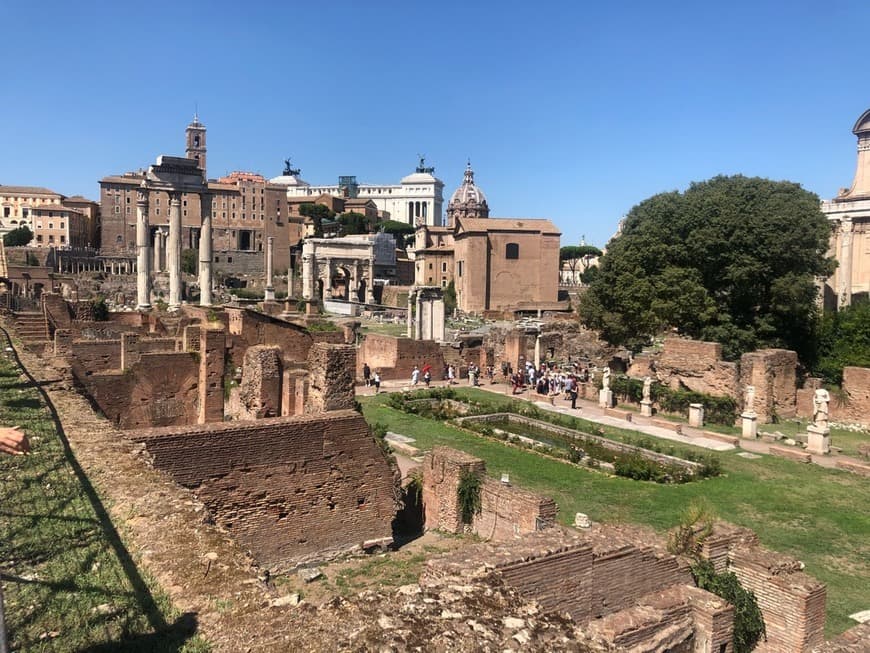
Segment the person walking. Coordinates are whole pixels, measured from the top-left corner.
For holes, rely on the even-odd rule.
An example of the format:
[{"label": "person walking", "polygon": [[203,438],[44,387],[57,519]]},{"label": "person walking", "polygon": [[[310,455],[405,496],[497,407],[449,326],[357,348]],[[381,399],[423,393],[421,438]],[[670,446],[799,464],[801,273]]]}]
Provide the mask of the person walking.
[{"label": "person walking", "polygon": [[378,371],[376,369],[372,378],[372,382],[375,388],[375,394],[378,394],[381,382],[381,379]]},{"label": "person walking", "polygon": [[365,387],[370,387],[371,383],[371,370],[367,363],[364,363],[362,371],[363,371],[363,375]]},{"label": "person walking", "polygon": [[416,365],[415,365],[412,372],[411,377],[411,381],[413,386],[415,386],[419,384],[420,371]]}]

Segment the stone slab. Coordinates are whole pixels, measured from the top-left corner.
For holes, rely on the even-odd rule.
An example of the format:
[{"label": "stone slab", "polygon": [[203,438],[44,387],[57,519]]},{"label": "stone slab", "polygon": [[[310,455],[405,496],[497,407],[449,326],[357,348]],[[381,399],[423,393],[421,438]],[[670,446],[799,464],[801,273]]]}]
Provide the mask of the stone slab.
[{"label": "stone slab", "polygon": [[796,462],[809,463],[813,462],[810,454],[802,450],[781,447],[771,446],[769,449],[769,453],[774,456],[792,460]]},{"label": "stone slab", "polygon": [[741,452],[736,454],[738,455],[737,456],[748,459],[758,459],[762,457],[760,455],[749,452]]}]

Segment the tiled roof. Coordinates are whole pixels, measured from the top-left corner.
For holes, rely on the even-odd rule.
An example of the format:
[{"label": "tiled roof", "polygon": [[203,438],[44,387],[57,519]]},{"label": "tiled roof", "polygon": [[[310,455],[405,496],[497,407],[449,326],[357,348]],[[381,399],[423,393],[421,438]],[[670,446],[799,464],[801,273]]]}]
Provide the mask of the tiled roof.
[{"label": "tiled roof", "polygon": [[0,185],[0,195],[55,195],[53,196],[63,197],[61,194],[43,187],[27,186]]},{"label": "tiled roof", "polygon": [[559,235],[560,231],[550,220],[544,219],[520,218],[466,218],[460,217],[455,220],[464,231],[508,231],[531,232],[540,232],[544,234]]}]

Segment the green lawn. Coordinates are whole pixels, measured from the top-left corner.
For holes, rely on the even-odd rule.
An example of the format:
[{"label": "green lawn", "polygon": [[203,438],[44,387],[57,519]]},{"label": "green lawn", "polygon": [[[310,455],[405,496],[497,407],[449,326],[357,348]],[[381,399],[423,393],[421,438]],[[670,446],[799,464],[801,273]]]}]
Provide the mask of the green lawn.
[{"label": "green lawn", "polygon": [[[831,442],[832,446],[840,448],[845,455],[860,456],[858,449],[859,444],[870,442],[870,435],[866,432],[857,432],[836,428],[831,428]],[[779,432],[789,437],[802,433],[806,433],[807,420],[787,420],[779,423],[758,425],[759,432],[770,433]]]},{"label": "green lawn", "polygon": [[[368,423],[381,422],[390,430],[416,438],[417,447],[427,450],[436,445],[448,445],[486,459],[488,473],[496,478],[508,471],[513,482],[553,497],[559,505],[561,522],[572,523],[575,512],[585,512],[595,521],[642,523],[664,532],[678,523],[682,510],[693,500],[706,500],[720,518],[754,529],[765,546],[795,556],[806,564],[807,572],[828,584],[828,636],[836,634],[855,624],[847,616],[870,606],[870,540],[870,482],[859,476],[768,456],[752,460],[739,457],[736,452],[720,453],[724,474],[716,478],[679,485],[665,485],[608,476],[478,436],[443,423],[403,413],[387,406],[387,395],[360,398]],[[506,402],[481,390],[461,389],[459,394],[483,402]],[[617,429],[604,429],[607,436],[620,435]]]},{"label": "green lawn", "polygon": [[0,425],[21,425],[31,441],[32,451],[28,456],[0,457],[0,566],[10,648],[14,651],[206,651],[209,647],[195,634],[196,622],[194,615],[178,615],[151,581],[140,572],[108,517],[101,500],[61,438],[41,397],[9,358],[0,355]]}]

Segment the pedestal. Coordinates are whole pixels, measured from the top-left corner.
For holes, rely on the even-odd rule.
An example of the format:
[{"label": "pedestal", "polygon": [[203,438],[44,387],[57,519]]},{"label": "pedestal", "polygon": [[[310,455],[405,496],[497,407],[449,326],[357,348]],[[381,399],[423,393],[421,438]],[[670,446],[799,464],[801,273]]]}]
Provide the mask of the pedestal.
[{"label": "pedestal", "polygon": [[652,417],[652,400],[642,400],[640,404],[640,408],[641,416],[646,417]]},{"label": "pedestal", "polygon": [[693,403],[689,405],[688,425],[692,427],[699,428],[703,426],[704,420],[704,409],[702,404],[698,403]]},{"label": "pedestal", "polygon": [[829,429],[820,428],[810,424],[807,428],[807,452],[819,455],[825,455],[829,453],[831,441]]},{"label": "pedestal", "polygon": [[753,412],[746,412],[741,415],[742,430],[741,437],[745,439],[757,439],[757,420],[758,418],[757,413]]},{"label": "pedestal", "polygon": [[599,392],[599,406],[603,408],[611,408],[613,405],[612,401],[613,397],[612,391],[608,389],[601,389]]}]

